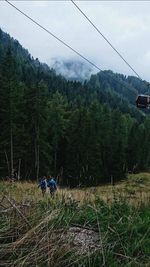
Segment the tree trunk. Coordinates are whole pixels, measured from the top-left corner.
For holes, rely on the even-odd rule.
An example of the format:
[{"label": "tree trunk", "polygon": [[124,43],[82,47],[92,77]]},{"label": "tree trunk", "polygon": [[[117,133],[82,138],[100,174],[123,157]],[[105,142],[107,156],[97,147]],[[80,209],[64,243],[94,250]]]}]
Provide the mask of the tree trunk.
[{"label": "tree trunk", "polygon": [[10,169],[8,157],[6,150],[4,151],[5,155],[7,164],[8,172],[8,176],[10,179]]},{"label": "tree trunk", "polygon": [[36,177],[38,181],[39,178],[39,143],[37,146],[37,168]]},{"label": "tree trunk", "polygon": [[36,134],[37,136],[35,142],[35,168],[36,178],[38,182],[39,176],[39,129],[38,129]]},{"label": "tree trunk", "polygon": [[54,175],[56,176],[57,160],[57,144],[55,145],[54,158]]},{"label": "tree trunk", "polygon": [[13,181],[14,177],[14,164],[13,151],[13,136],[12,125],[11,127],[10,137],[11,149],[11,178]]},{"label": "tree trunk", "polygon": [[18,170],[18,172],[17,179],[20,180],[20,169],[21,163],[21,159],[19,159]]}]

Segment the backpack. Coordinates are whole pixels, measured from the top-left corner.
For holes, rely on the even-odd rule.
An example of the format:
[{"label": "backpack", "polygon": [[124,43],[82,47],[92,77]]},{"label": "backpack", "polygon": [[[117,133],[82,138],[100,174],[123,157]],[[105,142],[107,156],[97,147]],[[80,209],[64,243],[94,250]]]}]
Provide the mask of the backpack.
[{"label": "backpack", "polygon": [[46,184],[45,180],[42,180],[40,183],[40,187],[42,188],[46,188]]},{"label": "backpack", "polygon": [[51,189],[52,189],[56,190],[57,188],[56,183],[53,179],[48,181],[47,186]]}]

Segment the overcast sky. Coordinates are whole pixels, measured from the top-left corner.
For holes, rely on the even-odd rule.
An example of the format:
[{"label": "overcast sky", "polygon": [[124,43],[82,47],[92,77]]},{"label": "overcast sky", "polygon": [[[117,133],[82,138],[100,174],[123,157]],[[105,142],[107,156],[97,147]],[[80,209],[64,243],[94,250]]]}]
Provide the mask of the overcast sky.
[{"label": "overcast sky", "polygon": [[[86,14],[127,60],[143,79],[150,81],[150,1],[76,1],[76,3]],[[26,13],[60,38],[94,63],[98,65],[102,69],[110,69],[116,72],[123,73],[129,75],[134,75],[134,74],[95,30],[71,2],[69,1],[33,1],[29,0],[23,1],[11,1],[17,7]],[[72,59],[81,59],[71,51],[19,13],[4,1],[0,0],[0,27],[6,32],[19,41],[34,57],[38,57],[40,61],[50,64],[53,58],[69,60]]]}]

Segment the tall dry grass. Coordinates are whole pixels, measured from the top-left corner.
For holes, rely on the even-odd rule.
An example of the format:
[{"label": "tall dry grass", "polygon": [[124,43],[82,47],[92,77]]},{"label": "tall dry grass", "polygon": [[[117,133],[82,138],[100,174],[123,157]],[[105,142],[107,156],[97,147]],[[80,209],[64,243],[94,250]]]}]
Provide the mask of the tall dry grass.
[{"label": "tall dry grass", "polygon": [[[88,200],[94,201],[97,196],[101,197],[101,199],[109,203],[114,199],[114,193],[128,198],[128,201],[135,205],[139,205],[141,202],[148,203],[150,199],[150,173],[141,173],[137,174],[129,175],[127,180],[121,182],[114,185],[102,185],[97,187],[83,188],[72,189],[64,188],[63,189],[59,188],[57,194],[57,200],[63,198],[71,198],[75,200],[80,202],[81,204]],[[38,189],[37,184],[32,182],[17,182],[13,183],[2,181],[4,182],[0,182],[0,193],[1,195],[5,193],[9,196],[13,198],[17,202],[32,202],[37,203],[38,201],[43,199],[40,189]],[[45,200],[50,198],[49,190],[48,189],[45,195]]]}]

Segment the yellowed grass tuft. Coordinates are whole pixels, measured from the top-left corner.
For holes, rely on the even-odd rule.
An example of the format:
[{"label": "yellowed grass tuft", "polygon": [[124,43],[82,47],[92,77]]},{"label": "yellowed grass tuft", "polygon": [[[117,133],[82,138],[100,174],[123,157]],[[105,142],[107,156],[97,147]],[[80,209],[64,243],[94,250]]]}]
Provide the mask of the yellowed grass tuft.
[{"label": "yellowed grass tuft", "polygon": [[[135,205],[138,205],[142,203],[150,203],[150,173],[141,173],[139,174],[132,174],[128,176],[127,180],[118,183],[113,186],[111,185],[103,185],[96,187],[85,188],[79,189],[70,189],[66,188],[64,189],[58,188],[56,200],[69,199],[73,200],[78,201],[82,204],[88,201],[94,201],[97,196],[108,203],[112,201],[114,197],[114,195],[123,197],[127,197],[130,202]],[[43,199],[41,191],[37,186],[36,182],[17,182],[13,183],[7,182],[0,182],[0,195],[6,194],[10,197],[14,199],[17,203],[24,202],[36,203]],[[48,201],[50,197],[49,191],[47,189],[44,199]]]}]

